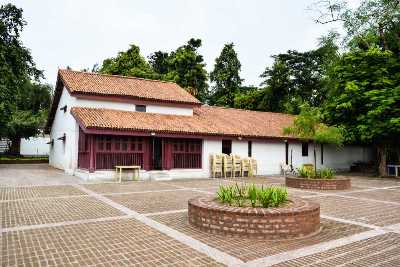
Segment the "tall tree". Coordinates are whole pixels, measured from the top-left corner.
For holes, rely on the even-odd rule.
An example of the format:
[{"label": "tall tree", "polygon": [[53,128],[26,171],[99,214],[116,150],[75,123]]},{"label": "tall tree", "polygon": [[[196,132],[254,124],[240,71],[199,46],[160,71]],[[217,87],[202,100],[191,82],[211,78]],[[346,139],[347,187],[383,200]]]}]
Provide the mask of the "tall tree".
[{"label": "tall tree", "polygon": [[42,85],[34,84],[29,80],[34,79],[39,80],[42,74],[36,67],[29,50],[24,46],[20,40],[20,34],[26,24],[23,18],[23,10],[18,8],[11,4],[7,4],[0,7],[0,137],[6,137],[11,139],[12,143],[12,152],[19,153],[19,142],[21,137],[28,137],[35,135],[39,132],[39,127],[43,122],[45,117],[40,111],[48,106],[49,98],[49,90],[43,90],[39,88]]},{"label": "tall tree", "polygon": [[204,102],[208,94],[208,86],[207,81],[208,77],[204,61],[203,56],[199,54],[198,50],[201,46],[201,40],[192,38],[188,42],[187,44],[180,47],[176,50],[170,53],[167,60],[169,71],[164,77],[165,79],[174,81],[184,88],[201,101]]},{"label": "tall tree", "polygon": [[296,114],[300,112],[300,106],[305,102],[315,107],[319,106],[325,101],[327,90],[325,78],[330,67],[332,61],[337,59],[337,47],[334,43],[334,38],[332,36],[321,41],[319,49],[302,52],[294,51],[290,50],[286,53],[273,56],[274,60],[273,67],[267,67],[261,76],[264,80],[261,85],[265,86],[264,95],[260,103],[260,109],[269,111],[280,112],[286,112]]},{"label": "tall tree", "polygon": [[160,78],[151,68],[149,64],[146,60],[140,53],[140,48],[132,43],[127,51],[119,52],[115,58],[108,58],[104,60],[102,65],[99,69],[100,73],[116,75],[132,76],[146,78]]},{"label": "tall tree", "polygon": [[217,57],[215,61],[214,70],[210,74],[210,80],[215,84],[212,89],[212,93],[210,97],[210,104],[230,107],[234,107],[234,100],[235,96],[238,92],[242,82],[242,80],[239,73],[241,69],[241,64],[234,49],[234,43],[229,43],[224,46],[219,57]]},{"label": "tall tree", "polygon": [[346,53],[339,62],[332,73],[333,87],[330,92],[329,99],[325,106],[325,115],[327,122],[344,127],[346,130],[346,140],[349,142],[359,142],[376,145],[378,152],[379,172],[382,177],[386,174],[386,159],[388,148],[400,144],[400,63],[399,57],[389,51],[383,51],[378,48],[371,48],[366,51],[359,50]]},{"label": "tall tree", "polygon": [[334,22],[342,22],[346,31],[345,42],[350,48],[359,48],[365,50],[377,46],[384,50],[389,50],[398,54],[400,53],[400,0],[363,0],[358,8],[354,9],[350,9],[347,5],[347,1],[341,0],[319,0],[311,8],[319,13],[316,23],[326,24]]},{"label": "tall tree", "polygon": [[167,52],[157,51],[153,53],[148,57],[148,58],[150,65],[154,72],[161,74],[167,74],[169,72],[170,68],[168,61],[169,55]]}]

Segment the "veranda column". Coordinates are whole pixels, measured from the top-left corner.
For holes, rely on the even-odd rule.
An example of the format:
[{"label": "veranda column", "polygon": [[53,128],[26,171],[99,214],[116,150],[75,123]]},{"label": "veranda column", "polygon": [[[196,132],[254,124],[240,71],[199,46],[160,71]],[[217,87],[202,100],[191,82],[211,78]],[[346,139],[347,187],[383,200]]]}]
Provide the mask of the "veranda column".
[{"label": "veranda column", "polygon": [[91,173],[95,171],[96,169],[96,153],[95,149],[96,147],[96,143],[95,141],[96,139],[94,135],[88,135],[89,143],[89,172]]}]

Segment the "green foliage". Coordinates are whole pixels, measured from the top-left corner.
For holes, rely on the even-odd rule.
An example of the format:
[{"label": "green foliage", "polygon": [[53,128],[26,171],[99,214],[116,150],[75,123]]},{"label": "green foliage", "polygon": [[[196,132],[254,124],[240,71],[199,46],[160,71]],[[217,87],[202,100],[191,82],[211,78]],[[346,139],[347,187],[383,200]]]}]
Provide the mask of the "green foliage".
[{"label": "green foliage", "polygon": [[367,51],[356,51],[345,54],[336,67],[332,78],[335,82],[334,87],[331,92],[330,99],[325,105],[324,114],[328,122],[342,126],[346,129],[346,138],[348,142],[381,143],[384,139],[388,142],[395,142],[400,134],[400,61],[399,57],[388,51],[382,51],[376,48],[372,48]]},{"label": "green foliage", "polygon": [[102,65],[99,69],[100,73],[116,75],[132,76],[146,78],[158,78],[159,76],[154,72],[152,70],[150,66],[147,62],[145,58],[140,54],[140,50],[138,46],[131,44],[129,49],[126,51],[118,53],[117,57],[113,58],[108,58],[104,60]]},{"label": "green foliage", "polygon": [[343,143],[343,136],[340,129],[336,127],[326,125],[322,123],[322,114],[318,108],[311,107],[305,103],[301,108],[301,112],[295,119],[293,125],[284,129],[284,134],[292,135],[302,139],[308,140],[312,140],[317,143],[327,143],[334,144],[340,147]]},{"label": "green foliage", "polygon": [[247,190],[247,197],[250,201],[252,207],[254,208],[256,206],[257,202],[258,188],[253,184],[249,186]]},{"label": "green foliage", "polygon": [[323,168],[315,171],[315,170],[303,166],[300,168],[298,168],[297,173],[298,171],[298,176],[302,178],[313,179],[333,179],[335,174],[333,170],[329,168]]},{"label": "green foliage", "polygon": [[170,53],[159,51],[153,53],[148,57],[149,62],[140,54],[140,50],[138,46],[132,44],[128,50],[123,52],[119,52],[117,57],[105,59],[102,65],[98,70],[100,73],[113,74],[146,78],[151,79],[174,81],[200,100],[205,101],[207,94],[207,73],[205,69],[205,64],[203,58],[197,51],[201,44],[201,40],[191,38],[187,44],[180,47]]},{"label": "green foliage", "polygon": [[234,200],[236,201],[237,205],[237,206],[242,207],[246,199],[247,193],[247,188],[245,185],[241,185],[239,186],[236,182],[234,189]]},{"label": "green foliage", "polygon": [[26,23],[24,20],[22,15],[23,11],[11,4],[0,5],[0,136],[7,136],[8,132],[7,125],[13,115],[18,95],[18,91],[28,79],[39,79],[43,74],[37,69],[28,48],[24,47],[20,40],[20,35]]},{"label": "green foliage", "polygon": [[220,202],[230,205],[234,203],[238,206],[242,207],[250,204],[252,208],[260,206],[264,208],[274,207],[278,207],[288,201],[288,193],[286,188],[282,187],[262,187],[260,188],[253,184],[249,186],[235,184],[235,186],[225,186],[221,185],[217,193],[217,197]]},{"label": "green foliage", "polygon": [[216,58],[215,62],[214,69],[210,74],[210,79],[215,85],[213,86],[211,95],[209,99],[210,104],[213,105],[232,107],[234,106],[234,102],[235,96],[238,92],[241,85],[242,80],[240,77],[239,73],[241,69],[241,64],[234,49],[234,43],[225,44],[225,45],[221,52],[220,56]]},{"label": "green foliage", "polygon": [[169,72],[165,75],[166,79],[174,81],[184,88],[185,88],[193,95],[203,102],[205,101],[208,94],[208,86],[207,81],[208,77],[204,61],[203,56],[198,53],[198,50],[201,46],[201,40],[192,38],[188,42],[187,44],[170,53],[168,60]]},{"label": "green foliage", "polygon": [[226,203],[230,205],[232,204],[234,197],[234,190],[233,186],[223,186],[221,185],[218,190],[217,192],[217,196],[219,200],[223,203]]},{"label": "green foliage", "polygon": [[50,86],[30,81],[33,79],[37,81],[42,77],[42,72],[37,69],[35,65],[28,49],[24,47],[19,39],[21,31],[26,23],[23,19],[21,10],[10,4],[0,6],[0,111],[0,137],[6,137],[12,140],[11,152],[19,154],[19,139],[23,137],[26,138],[38,134],[46,119],[51,97],[50,94],[51,90]]},{"label": "green foliage", "polygon": [[276,207],[277,207],[284,203],[288,200],[288,193],[286,188],[282,187],[269,187],[265,188],[263,187],[258,190],[258,200],[263,208]]}]

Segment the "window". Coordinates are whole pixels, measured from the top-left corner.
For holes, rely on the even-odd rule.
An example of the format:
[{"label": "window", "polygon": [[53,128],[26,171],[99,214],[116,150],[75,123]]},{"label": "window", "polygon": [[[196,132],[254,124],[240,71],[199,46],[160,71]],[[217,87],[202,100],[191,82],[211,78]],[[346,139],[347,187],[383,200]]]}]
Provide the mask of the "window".
[{"label": "window", "polygon": [[202,166],[201,162],[202,152],[202,141],[193,139],[194,140],[188,139],[175,139],[172,144],[172,168],[179,168],[198,169]]},{"label": "window", "polygon": [[227,154],[228,155],[232,153],[232,141],[230,140],[222,140],[222,152],[223,154]]},{"label": "window", "polygon": [[289,163],[289,154],[288,156],[289,144],[287,140],[285,143],[285,162],[287,166]]},{"label": "window", "polygon": [[303,143],[302,144],[302,156],[304,157],[308,156],[308,144],[309,143],[305,142]]},{"label": "window", "polygon": [[324,163],[324,157],[323,159],[324,149],[323,144],[321,144],[321,165],[325,164]]},{"label": "window", "polygon": [[248,141],[248,157],[252,157],[252,141]]},{"label": "window", "polygon": [[136,111],[139,112],[146,112],[146,106],[144,105],[136,105],[135,108]]}]

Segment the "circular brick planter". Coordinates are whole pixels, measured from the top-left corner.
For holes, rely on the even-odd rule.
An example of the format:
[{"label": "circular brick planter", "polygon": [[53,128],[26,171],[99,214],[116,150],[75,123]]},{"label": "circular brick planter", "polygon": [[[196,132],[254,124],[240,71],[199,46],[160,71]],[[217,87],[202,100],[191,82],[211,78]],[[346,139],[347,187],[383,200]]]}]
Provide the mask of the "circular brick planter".
[{"label": "circular brick planter", "polygon": [[330,190],[341,190],[350,189],[351,187],[351,182],[350,178],[346,178],[324,179],[310,179],[295,177],[290,177],[290,176],[285,178],[285,183],[287,187],[290,187],[304,189]]},{"label": "circular brick planter", "polygon": [[305,199],[293,198],[284,206],[279,208],[260,208],[242,207],[244,208],[229,206],[221,203],[213,197],[207,197],[201,196],[189,200],[188,205],[188,216],[190,224],[206,232],[213,233],[222,234],[226,236],[246,238],[265,239],[286,239],[303,237],[318,232],[320,228],[320,208],[319,204]]}]

